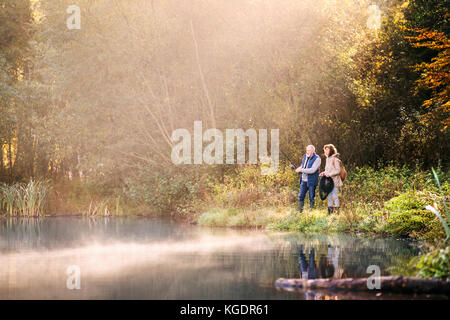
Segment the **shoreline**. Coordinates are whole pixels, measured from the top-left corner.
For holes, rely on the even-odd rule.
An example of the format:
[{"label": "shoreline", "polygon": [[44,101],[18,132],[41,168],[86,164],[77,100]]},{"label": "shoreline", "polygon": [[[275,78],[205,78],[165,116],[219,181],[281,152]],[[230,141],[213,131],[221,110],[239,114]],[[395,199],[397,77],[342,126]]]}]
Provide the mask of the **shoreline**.
[{"label": "shoreline", "polygon": [[[226,225],[204,224],[199,222],[199,218],[205,214],[211,213],[207,211],[198,215],[196,214],[191,214],[187,216],[156,214],[134,214],[112,215],[90,215],[90,216],[79,213],[64,213],[34,216],[18,216],[0,215],[0,220],[15,219],[37,220],[41,219],[64,218],[114,219],[119,218],[163,219],[174,222],[201,227],[220,229],[245,230],[251,230],[275,232],[295,233],[314,234],[323,234],[330,235],[343,234],[357,237],[366,236],[374,238],[390,238],[398,240],[430,242],[430,239],[421,239],[405,236],[394,235],[381,232],[371,231],[355,231],[342,229],[340,230],[335,229],[329,230],[300,230],[285,228],[272,228],[273,221],[262,225]],[[322,209],[314,209],[315,213],[320,213]],[[297,212],[296,218],[302,218]],[[262,208],[261,211],[263,211],[270,208]]]}]

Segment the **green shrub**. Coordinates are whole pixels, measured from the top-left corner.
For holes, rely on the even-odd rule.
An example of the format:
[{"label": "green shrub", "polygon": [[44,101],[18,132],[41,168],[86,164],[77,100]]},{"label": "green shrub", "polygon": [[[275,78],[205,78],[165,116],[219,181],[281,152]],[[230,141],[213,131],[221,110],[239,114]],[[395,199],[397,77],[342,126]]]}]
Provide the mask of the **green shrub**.
[{"label": "green shrub", "polygon": [[417,276],[424,278],[445,278],[449,277],[450,273],[450,246],[448,246],[444,249],[437,249],[419,258],[416,268],[418,272]]},{"label": "green shrub", "polygon": [[200,215],[197,221],[199,225],[210,226],[227,226],[229,217],[226,211],[222,211],[219,210],[215,211],[211,211]]},{"label": "green shrub", "polygon": [[426,238],[430,237],[429,232],[434,236],[436,236],[436,229],[439,236],[443,235],[440,224],[435,215],[424,208],[428,204],[432,203],[436,195],[431,192],[424,191],[420,192],[410,191],[399,195],[386,202],[385,207],[388,216],[386,220],[385,231],[386,231],[395,235],[415,237]]},{"label": "green shrub", "polygon": [[189,207],[191,203],[194,199],[199,187],[196,177],[187,170],[183,172],[177,170],[169,167],[157,170],[150,167],[142,167],[135,175],[126,179],[126,186],[124,189],[124,194],[134,200],[143,201],[159,212],[170,213],[181,212]]},{"label": "green shrub", "polygon": [[260,206],[280,206],[291,205],[296,199],[295,195],[298,182],[298,174],[289,168],[279,168],[278,172],[272,175],[261,175],[261,165],[242,165],[235,170],[224,177],[223,183],[216,180],[210,181],[209,189],[212,193],[212,201],[215,206],[249,208]]},{"label": "green shrub", "polygon": [[431,175],[423,171],[418,168],[412,169],[405,166],[399,167],[391,165],[376,169],[371,167],[363,167],[349,168],[347,179],[342,190],[343,194],[343,198],[349,201],[356,201],[358,200],[382,203],[396,196],[398,192],[406,192],[412,190],[421,190],[425,188],[429,189],[434,188]]}]

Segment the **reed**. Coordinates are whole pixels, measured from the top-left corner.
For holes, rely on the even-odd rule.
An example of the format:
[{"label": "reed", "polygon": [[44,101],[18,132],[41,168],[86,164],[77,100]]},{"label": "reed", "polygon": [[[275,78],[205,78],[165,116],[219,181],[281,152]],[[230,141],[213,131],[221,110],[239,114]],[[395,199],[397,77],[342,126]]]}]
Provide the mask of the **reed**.
[{"label": "reed", "polygon": [[[91,200],[89,207],[87,210],[82,212],[82,215],[87,216],[110,216],[114,214],[114,211],[109,211],[111,210],[107,207],[109,206],[111,201],[113,201],[109,198],[105,198],[107,199],[95,200]],[[115,215],[119,214],[123,211],[117,198],[116,199],[116,204],[115,202],[116,208]]]},{"label": "reed", "polygon": [[49,191],[51,187],[49,180],[36,180],[31,179],[28,183],[24,183],[4,184],[0,185],[0,214],[5,214],[11,216],[39,216],[44,214],[44,209]]},{"label": "reed", "polygon": [[17,187],[16,184],[12,185],[1,184],[0,188],[1,206],[0,210],[0,214],[4,212],[5,213],[11,216],[14,215],[14,214],[16,210],[14,205],[16,196],[16,191]]}]

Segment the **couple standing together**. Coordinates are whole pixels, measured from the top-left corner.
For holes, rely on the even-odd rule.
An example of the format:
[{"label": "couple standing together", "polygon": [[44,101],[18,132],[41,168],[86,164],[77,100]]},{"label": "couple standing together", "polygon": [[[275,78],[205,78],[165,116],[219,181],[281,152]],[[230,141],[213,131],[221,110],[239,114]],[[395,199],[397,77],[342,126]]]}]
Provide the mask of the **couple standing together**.
[{"label": "couple standing together", "polygon": [[333,178],[334,187],[327,197],[328,203],[328,214],[338,210],[339,206],[338,192],[338,188],[343,185],[340,175],[342,164],[335,146],[331,144],[326,144],[323,148],[326,159],[325,170],[319,174],[321,162],[320,156],[315,153],[315,147],[309,144],[306,148],[306,154],[303,156],[301,166],[297,168],[291,166],[296,172],[301,173],[299,199],[299,212],[303,211],[305,197],[307,192],[309,192],[310,208],[313,208],[315,200],[315,190],[318,184],[318,178],[324,176]]}]

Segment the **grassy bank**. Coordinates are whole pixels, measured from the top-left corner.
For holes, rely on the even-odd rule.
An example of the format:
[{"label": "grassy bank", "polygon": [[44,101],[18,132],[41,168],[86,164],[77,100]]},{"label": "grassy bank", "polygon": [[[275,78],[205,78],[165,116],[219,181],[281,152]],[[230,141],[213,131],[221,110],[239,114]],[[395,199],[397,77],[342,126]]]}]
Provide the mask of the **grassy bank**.
[{"label": "grassy bank", "polygon": [[427,205],[435,206],[439,210],[443,211],[443,199],[448,200],[450,192],[449,173],[437,170],[443,187],[439,190],[431,174],[417,168],[396,167],[391,165],[378,169],[367,167],[351,169],[346,182],[340,191],[341,207],[339,212],[328,215],[326,201],[321,201],[317,195],[316,206],[313,210],[305,209],[302,214],[297,211],[298,175],[289,169],[281,170],[273,176],[262,176],[257,166],[245,166],[225,178],[223,183],[211,185],[208,197],[198,204],[195,221],[201,225],[231,227],[264,227],[270,229],[309,232],[347,232],[380,234],[425,239],[443,239],[445,234],[442,224],[434,214],[423,208]]},{"label": "grassy bank", "polygon": [[450,199],[449,172],[437,171],[441,184],[441,190],[436,184],[431,173],[416,168],[398,167],[391,165],[376,169],[369,167],[349,168],[348,177],[340,191],[341,210],[328,216],[326,201],[322,201],[316,195],[316,207],[310,212],[307,201],[303,214],[297,212],[298,174],[288,168],[282,168],[274,175],[261,175],[261,168],[255,165],[238,166],[220,176],[200,171],[191,171],[189,178],[183,179],[175,173],[168,171],[166,175],[145,174],[126,181],[126,187],[90,184],[85,181],[31,181],[9,185],[3,184],[0,191],[1,197],[0,215],[25,215],[80,214],[90,216],[148,215],[169,214],[205,226],[234,227],[251,227],[304,232],[346,232],[380,234],[425,239],[443,239],[445,234],[441,223],[433,213],[423,208],[427,205],[433,205],[439,212],[444,212],[443,203]]}]

